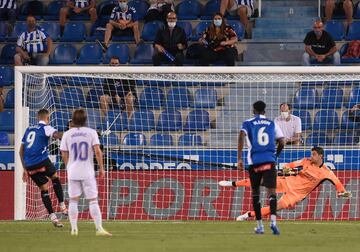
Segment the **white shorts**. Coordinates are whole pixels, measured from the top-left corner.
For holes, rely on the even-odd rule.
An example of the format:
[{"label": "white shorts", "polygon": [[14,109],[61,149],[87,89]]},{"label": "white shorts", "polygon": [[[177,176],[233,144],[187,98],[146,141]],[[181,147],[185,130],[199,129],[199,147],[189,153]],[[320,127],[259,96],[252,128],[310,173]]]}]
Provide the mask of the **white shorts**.
[{"label": "white shorts", "polygon": [[69,180],[68,183],[68,193],[70,198],[79,197],[84,193],[85,199],[93,199],[98,197],[98,191],[97,187],[96,178],[94,177],[86,180]]},{"label": "white shorts", "polygon": [[234,0],[233,3],[232,7],[231,8],[227,10],[230,15],[233,16],[237,15],[238,13],[238,9],[242,6],[246,7],[247,9],[247,16],[250,17],[253,15],[253,11],[250,6],[246,5],[239,5],[237,1],[238,0]]}]

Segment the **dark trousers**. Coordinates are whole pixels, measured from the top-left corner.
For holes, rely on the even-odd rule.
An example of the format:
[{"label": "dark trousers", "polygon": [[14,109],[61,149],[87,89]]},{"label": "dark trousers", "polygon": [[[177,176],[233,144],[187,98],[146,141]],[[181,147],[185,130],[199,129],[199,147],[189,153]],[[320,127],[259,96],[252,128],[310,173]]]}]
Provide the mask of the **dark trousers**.
[{"label": "dark trousers", "polygon": [[162,53],[155,53],[152,58],[154,67],[155,66],[159,66],[163,63],[167,64],[171,64],[177,66],[182,66],[184,61],[184,54],[179,52],[180,53],[173,54],[173,55],[175,58],[174,62],[170,61],[167,56]]},{"label": "dark trousers", "polygon": [[199,62],[201,66],[208,66],[213,63],[217,61],[222,61],[224,62],[226,66],[235,66],[235,61],[237,57],[237,52],[236,48],[226,48],[225,50],[217,51],[212,51],[214,50],[207,48],[203,48],[205,49],[201,52],[200,61],[201,62]]},{"label": "dark trousers", "polygon": [[12,9],[2,8],[0,10],[0,18],[1,22],[3,20],[8,20],[11,25],[14,25],[16,21],[16,9]]}]

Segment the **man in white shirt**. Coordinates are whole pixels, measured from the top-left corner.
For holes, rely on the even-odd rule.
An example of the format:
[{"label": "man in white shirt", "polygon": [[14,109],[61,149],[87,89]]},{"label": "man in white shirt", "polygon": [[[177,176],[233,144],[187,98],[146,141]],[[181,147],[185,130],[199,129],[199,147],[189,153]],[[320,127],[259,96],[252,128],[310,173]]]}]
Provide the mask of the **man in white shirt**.
[{"label": "man in white shirt", "polygon": [[103,155],[101,150],[98,136],[96,131],[90,128],[86,127],[87,115],[83,109],[78,109],[73,112],[71,128],[64,133],[61,143],[60,148],[65,165],[66,165],[68,181],[68,191],[70,199],[69,204],[69,218],[71,226],[71,235],[76,236],[78,235],[77,219],[78,219],[78,202],[82,192],[89,203],[90,214],[95,223],[97,236],[112,236],[102,226],[102,217],[97,199],[98,195],[94,166],[94,153],[99,166],[99,177],[102,178],[104,177]]},{"label": "man in white shirt", "polygon": [[282,131],[285,138],[285,140],[286,144],[291,145],[289,144],[299,145],[301,142],[301,131],[302,133],[301,124],[301,119],[298,117],[291,114],[291,105],[286,103],[282,103],[280,106],[280,116],[276,117],[274,121],[279,126]]}]

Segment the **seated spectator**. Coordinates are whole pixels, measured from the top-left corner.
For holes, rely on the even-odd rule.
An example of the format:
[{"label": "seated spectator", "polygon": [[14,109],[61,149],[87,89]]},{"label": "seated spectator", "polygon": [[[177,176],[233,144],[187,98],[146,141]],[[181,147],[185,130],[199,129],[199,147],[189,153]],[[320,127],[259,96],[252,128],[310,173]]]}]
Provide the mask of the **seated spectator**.
[{"label": "seated spectator", "polygon": [[302,65],[309,66],[311,60],[315,60],[318,63],[328,63],[326,62],[332,63],[335,65],[340,65],[340,55],[338,51],[335,43],[333,39],[329,33],[324,30],[323,24],[320,20],[314,21],[313,31],[308,32],[304,40],[305,48],[305,52],[303,55],[303,60]]},{"label": "seated spectator", "polygon": [[164,22],[164,24],[166,24],[167,14],[172,11],[174,11],[174,7],[173,0],[150,0],[150,6],[145,17],[145,23],[147,22],[156,21],[156,20]]},{"label": "seated spectator", "polygon": [[228,66],[234,66],[236,58],[238,53],[235,45],[238,40],[236,32],[232,28],[231,26],[227,25],[223,17],[220,13],[214,15],[212,24],[205,30],[202,36],[199,40],[199,43],[204,46],[203,50],[200,54],[200,65],[206,66],[217,61],[223,61]]},{"label": "seated spectator", "polygon": [[109,22],[107,23],[106,28],[104,41],[103,43],[99,43],[102,47],[105,52],[109,45],[110,39],[112,35],[119,36],[127,36],[134,35],[135,43],[138,44],[140,43],[140,37],[139,24],[135,8],[133,7],[128,7],[127,0],[118,0],[118,5],[112,11]]},{"label": "seated spectator", "polygon": [[280,106],[280,116],[276,117],[274,121],[280,128],[282,131],[285,138],[286,145],[287,144],[292,144],[299,145],[301,142],[301,131],[302,133],[301,124],[301,120],[300,118],[296,116],[291,114],[291,105],[286,103],[282,103]]},{"label": "seated spectator", "polygon": [[355,105],[350,109],[349,114],[349,120],[355,122],[360,122],[360,116],[359,111],[360,113],[360,104],[357,104]]},{"label": "seated spectator", "polygon": [[350,42],[349,43],[346,53],[342,56],[342,58],[346,59],[351,58],[360,58],[360,40],[354,40]]},{"label": "seated spectator", "polygon": [[36,20],[34,16],[28,16],[26,20],[27,26],[27,31],[23,32],[19,37],[17,41],[16,53],[14,57],[16,67],[24,64],[37,65],[42,65],[40,66],[48,65],[49,61],[49,56],[51,52],[53,43],[52,40],[43,30],[36,26]]},{"label": "seated spectator", "polygon": [[4,110],[4,102],[3,91],[3,87],[0,87],[0,112],[3,112]]},{"label": "seated spectator", "polygon": [[346,26],[350,25],[352,23],[353,11],[354,8],[352,0],[344,0],[336,1],[336,3],[335,4],[335,0],[326,0],[325,7],[325,21],[331,20],[334,12],[338,14],[340,14],[344,13],[346,17]]},{"label": "seated spectator", "polygon": [[59,21],[62,35],[64,28],[67,21],[67,17],[70,15],[75,15],[83,13],[87,13],[90,15],[90,19],[93,24],[97,19],[96,5],[96,1],[94,0],[67,0],[67,2],[66,7],[62,7],[60,10]]},{"label": "seated spectator", "polygon": [[250,28],[248,23],[248,19],[254,14],[254,4],[253,0],[221,0],[220,11],[221,16],[225,16],[226,9],[228,13],[233,16],[239,15],[240,17],[240,21],[243,25],[248,37],[250,34]]},{"label": "seated spectator", "polygon": [[154,43],[155,52],[153,56],[153,64],[158,67],[163,62],[169,63],[178,66],[182,66],[184,59],[184,50],[187,46],[187,42],[186,35],[184,29],[176,25],[177,17],[175,12],[169,12],[167,18],[167,25],[162,29],[158,30]]},{"label": "seated spectator", "polygon": [[13,27],[16,21],[16,8],[17,0],[1,0],[0,3],[0,21],[4,20],[8,20]]},{"label": "seated spectator", "polygon": [[[100,107],[103,118],[107,113],[109,109],[126,110],[128,117],[130,117],[134,110],[134,104],[136,100],[137,95],[136,94],[136,84],[134,80],[116,79],[105,79],[106,83],[103,84],[103,88],[104,94],[100,98]],[[120,66],[120,61],[118,57],[111,57],[109,65],[112,66]]]}]

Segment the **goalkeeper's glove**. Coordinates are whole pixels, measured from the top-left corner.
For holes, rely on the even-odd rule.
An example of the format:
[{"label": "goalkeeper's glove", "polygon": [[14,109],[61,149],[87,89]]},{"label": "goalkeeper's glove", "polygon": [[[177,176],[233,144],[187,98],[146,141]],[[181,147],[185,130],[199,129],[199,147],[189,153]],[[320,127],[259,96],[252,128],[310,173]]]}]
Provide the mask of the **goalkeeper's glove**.
[{"label": "goalkeeper's glove", "polygon": [[346,192],[342,192],[338,193],[338,196],[341,197],[347,198],[351,198],[352,195],[351,192],[345,191]]},{"label": "goalkeeper's glove", "polygon": [[283,174],[286,174],[284,175],[289,174],[290,174],[291,170],[291,168],[287,167],[284,166],[282,169],[283,170]]}]

